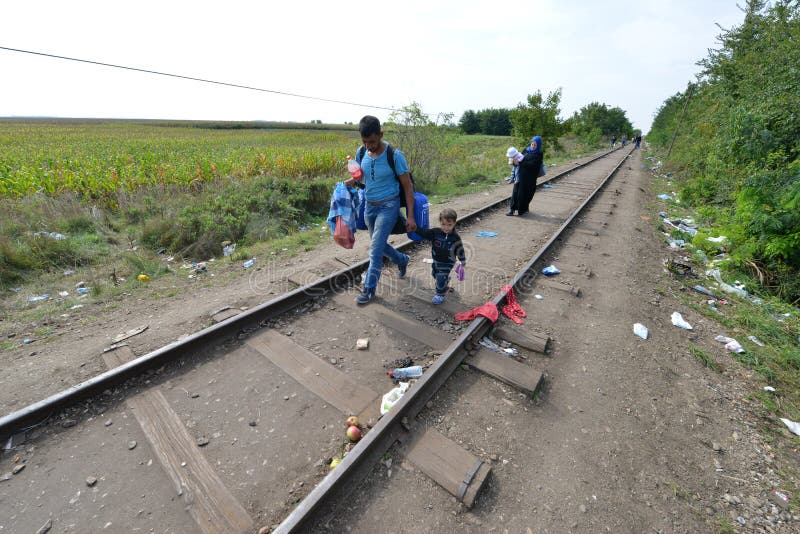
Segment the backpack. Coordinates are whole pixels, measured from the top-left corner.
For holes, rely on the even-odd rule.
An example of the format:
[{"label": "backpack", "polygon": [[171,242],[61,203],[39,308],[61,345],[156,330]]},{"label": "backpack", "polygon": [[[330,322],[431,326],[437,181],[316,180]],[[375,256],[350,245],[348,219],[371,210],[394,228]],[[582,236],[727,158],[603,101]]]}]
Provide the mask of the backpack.
[{"label": "backpack", "polygon": [[[389,165],[400,185],[400,207],[406,207],[406,200],[405,191],[402,182],[400,182],[395,168],[394,153],[394,149],[391,144],[387,144],[386,150],[387,154],[387,161]],[[366,152],[366,147],[362,145],[358,150],[356,156],[356,161],[360,165]],[[414,180],[413,175],[409,169],[409,175],[412,187],[414,189]]]}]

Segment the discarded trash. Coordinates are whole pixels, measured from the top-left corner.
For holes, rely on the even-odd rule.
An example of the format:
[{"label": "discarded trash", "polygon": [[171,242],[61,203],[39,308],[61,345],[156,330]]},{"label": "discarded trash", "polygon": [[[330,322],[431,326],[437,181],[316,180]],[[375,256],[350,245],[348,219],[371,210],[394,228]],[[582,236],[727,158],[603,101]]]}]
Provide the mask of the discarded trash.
[{"label": "discarded trash", "polygon": [[746,523],[746,519],[743,517],[738,515],[737,520],[741,525],[745,525]]},{"label": "discarded trash", "polygon": [[706,271],[706,274],[713,277],[717,282],[722,290],[728,293],[734,293],[748,299],[752,302],[759,305],[763,303],[763,300],[757,297],[751,296],[747,291],[740,287],[735,287],[724,282],[721,277],[720,271],[717,269],[713,269]]},{"label": "discarded trash", "polygon": [[251,258],[253,259],[248,260],[245,262],[244,262],[243,266],[245,269],[249,268],[253,266],[255,261],[255,258]]},{"label": "discarded trash", "polygon": [[383,395],[380,410],[382,415],[386,414],[402,397],[409,386],[409,383],[400,381],[398,386],[387,393]]},{"label": "discarded trash", "polygon": [[713,298],[718,299],[719,297],[711,291],[700,285],[696,285],[693,289],[698,292],[704,294]]},{"label": "discarded trash", "polygon": [[358,338],[356,344],[356,348],[359,350],[366,350],[368,347],[369,343],[369,339],[367,338]]},{"label": "discarded trash", "polygon": [[433,264],[434,262],[435,261],[431,258],[423,258],[422,262],[423,261],[425,263]]},{"label": "discarded trash", "polygon": [[789,507],[789,497],[784,493],[777,490],[773,489],[769,495],[770,500],[774,502],[784,510],[787,510]]},{"label": "discarded trash", "polygon": [[481,231],[477,232],[476,237],[496,237],[498,236],[498,232],[484,231]]},{"label": "discarded trash", "polygon": [[551,264],[550,266],[546,267],[542,270],[542,273],[549,276],[550,275],[555,275],[560,273],[560,270],[554,265]]},{"label": "discarded trash", "polygon": [[640,323],[635,323],[633,326],[633,330],[634,334],[643,339],[647,339],[648,337],[648,330],[645,326]]},{"label": "discarded trash", "polygon": [[721,236],[717,237],[708,237],[707,240],[714,243],[723,243],[727,241],[727,237],[725,236]]},{"label": "discarded trash", "polygon": [[27,299],[28,302],[36,302],[45,300],[49,299],[51,295],[48,293],[42,295],[29,297]]},{"label": "discarded trash", "polygon": [[782,418],[781,417],[781,421],[795,434],[800,436],[800,423],[794,422],[788,419]]},{"label": "discarded trash", "polygon": [[725,347],[726,349],[740,354],[745,352],[741,345],[733,338],[728,337],[720,335],[715,337],[715,340],[721,343],[725,343]]},{"label": "discarded trash", "polygon": [[62,234],[58,233],[53,233],[44,231],[42,232],[38,232],[33,235],[48,237],[55,240],[62,240],[66,239],[66,236]]},{"label": "discarded trash", "polygon": [[693,330],[692,326],[688,322],[683,319],[682,315],[678,312],[672,312],[671,318],[672,324],[680,328],[688,330]]},{"label": "discarded trash", "polygon": [[671,198],[671,196],[667,194],[662,194],[658,195],[658,198],[664,200],[670,200]]},{"label": "discarded trash", "polygon": [[661,211],[657,214],[662,218],[666,218],[667,216],[667,214],[665,212]]},{"label": "discarded trash", "polygon": [[141,281],[142,282],[147,282],[151,279],[150,278],[147,274],[142,274],[144,273],[137,275],[137,280]]},{"label": "discarded trash", "polygon": [[505,298],[506,301],[501,310],[503,314],[517,324],[523,324],[522,318],[528,316],[517,300],[514,291],[513,287],[509,285],[505,285],[500,289],[507,294]]},{"label": "discarded trash", "polygon": [[68,309],[72,310],[79,309],[83,307],[83,305],[81,304],[76,304],[78,305],[74,305]]},{"label": "discarded trash", "polygon": [[500,346],[495,343],[488,338],[487,337],[483,337],[479,342],[479,344],[490,350],[497,352],[500,352],[501,350]]},{"label": "discarded trash", "polygon": [[73,270],[67,270],[63,272],[64,277],[65,276],[68,276],[74,274],[75,271]]},{"label": "discarded trash", "polygon": [[489,301],[483,305],[474,308],[465,312],[456,313],[454,317],[456,321],[470,320],[474,319],[479,315],[487,318],[493,323],[497,321],[499,317],[499,312],[496,306],[493,302]]},{"label": "discarded trash", "polygon": [[61,297],[65,297],[69,296],[69,292],[67,291],[59,291],[58,294]]},{"label": "discarded trash", "polygon": [[555,186],[548,184],[542,184],[544,185],[540,186],[542,189],[546,189],[555,188]]},{"label": "discarded trash", "polygon": [[23,344],[29,344],[33,342],[34,341],[30,338],[24,338],[23,340]]},{"label": "discarded trash", "polygon": [[236,248],[236,244],[234,243],[223,247],[223,255],[226,257],[230,256],[235,250]]},{"label": "discarded trash", "polygon": [[143,332],[148,329],[149,325],[144,325],[144,326],[130,330],[125,333],[117,335],[113,340],[114,344],[115,343],[136,335]]},{"label": "discarded trash", "polygon": [[675,249],[681,249],[685,248],[685,241],[680,239],[674,239],[669,241],[669,244],[670,248]]},{"label": "discarded trash", "polygon": [[90,288],[84,287],[80,287],[76,289],[76,292],[81,295],[88,294],[90,290]]},{"label": "discarded trash", "polygon": [[397,368],[389,371],[388,375],[392,378],[398,380],[403,379],[418,378],[423,375],[423,370],[421,366],[417,365],[404,368]]},{"label": "discarded trash", "polygon": [[765,344],[759,340],[756,336],[752,335],[750,336],[748,336],[748,341],[749,340],[757,345],[764,348]]},{"label": "discarded trash", "polygon": [[542,300],[545,298],[542,295],[538,294],[534,295],[534,297],[538,300]]},{"label": "discarded trash", "polygon": [[330,464],[329,465],[329,470],[331,471],[344,459],[340,458],[333,458]]},{"label": "discarded trash", "polygon": [[774,387],[770,386],[765,386],[763,389],[768,392],[776,392],[776,390]]}]

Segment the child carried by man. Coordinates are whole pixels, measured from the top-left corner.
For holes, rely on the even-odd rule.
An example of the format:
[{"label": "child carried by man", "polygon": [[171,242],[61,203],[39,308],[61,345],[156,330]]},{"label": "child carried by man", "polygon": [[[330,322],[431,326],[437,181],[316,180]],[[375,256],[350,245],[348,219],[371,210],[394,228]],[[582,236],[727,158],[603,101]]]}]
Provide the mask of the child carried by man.
[{"label": "child carried by man", "polygon": [[445,208],[439,214],[440,227],[428,229],[417,228],[416,233],[425,239],[432,241],[432,252],[433,260],[432,275],[435,280],[435,295],[431,302],[435,304],[442,304],[445,300],[449,287],[450,272],[455,265],[456,257],[460,263],[460,267],[457,271],[461,280],[463,276],[463,269],[466,264],[464,248],[460,237],[455,230],[457,215],[453,209]]}]

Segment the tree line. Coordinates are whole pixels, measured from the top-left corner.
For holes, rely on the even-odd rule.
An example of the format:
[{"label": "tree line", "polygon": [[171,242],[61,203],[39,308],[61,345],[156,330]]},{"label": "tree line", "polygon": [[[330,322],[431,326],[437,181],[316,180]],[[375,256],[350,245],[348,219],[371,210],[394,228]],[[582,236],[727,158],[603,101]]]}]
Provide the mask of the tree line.
[{"label": "tree line", "polygon": [[770,292],[796,304],[800,299],[800,70],[800,5],[797,1],[779,0],[769,3],[762,0],[749,0],[744,10],[744,20],[741,25],[723,31],[719,38],[720,48],[712,51],[698,64],[702,69],[694,83],[665,101],[658,111],[647,139],[665,157],[665,162],[679,177],[681,203],[691,205],[729,239],[730,268],[748,275]]},{"label": "tree line", "polygon": [[591,145],[597,145],[605,142],[614,136],[621,138],[626,135],[629,139],[641,133],[639,129],[634,129],[624,110],[618,107],[610,107],[603,103],[593,102],[583,107],[564,121],[560,117],[561,88],[550,93],[545,97],[538,91],[527,96],[526,101],[513,108],[490,108],[476,111],[470,110],[465,111],[459,120],[458,127],[466,134],[478,134],[508,136],[519,138],[521,144],[525,146],[533,133],[541,135],[545,145],[555,149],[559,149],[558,139],[565,134],[573,134],[585,143]]}]

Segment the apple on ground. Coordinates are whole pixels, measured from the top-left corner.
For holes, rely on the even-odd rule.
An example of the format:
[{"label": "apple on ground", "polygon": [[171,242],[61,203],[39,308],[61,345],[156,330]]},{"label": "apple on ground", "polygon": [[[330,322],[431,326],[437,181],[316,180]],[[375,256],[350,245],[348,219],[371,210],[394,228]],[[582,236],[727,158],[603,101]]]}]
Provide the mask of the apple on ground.
[{"label": "apple on ground", "polygon": [[348,427],[353,426],[359,426],[359,421],[357,417],[353,415],[347,418],[346,424]]},{"label": "apple on ground", "polygon": [[360,430],[358,426],[348,426],[346,433],[347,438],[352,442],[356,442],[360,440],[362,436]]}]

